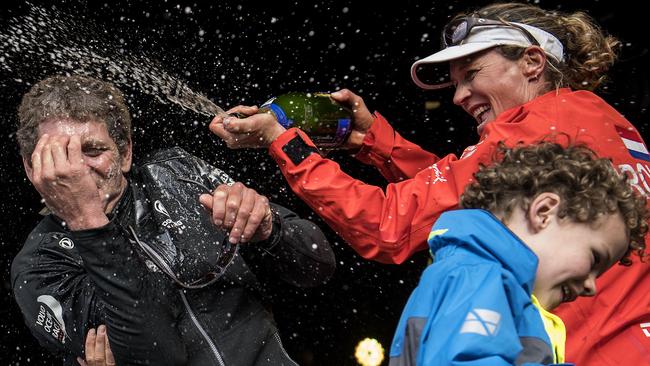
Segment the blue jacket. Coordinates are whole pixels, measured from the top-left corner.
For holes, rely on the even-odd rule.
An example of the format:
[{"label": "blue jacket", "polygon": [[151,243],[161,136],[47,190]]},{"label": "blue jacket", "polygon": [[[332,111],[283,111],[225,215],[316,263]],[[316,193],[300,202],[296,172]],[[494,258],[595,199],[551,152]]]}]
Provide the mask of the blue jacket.
[{"label": "blue jacket", "polygon": [[544,365],[553,364],[557,358],[540,313],[531,299],[538,261],[536,255],[516,236],[491,213],[481,210],[458,210],[444,213],[436,222],[429,237],[430,251],[436,260],[423,273],[418,286],[411,295],[402,314],[390,351],[390,365]]}]

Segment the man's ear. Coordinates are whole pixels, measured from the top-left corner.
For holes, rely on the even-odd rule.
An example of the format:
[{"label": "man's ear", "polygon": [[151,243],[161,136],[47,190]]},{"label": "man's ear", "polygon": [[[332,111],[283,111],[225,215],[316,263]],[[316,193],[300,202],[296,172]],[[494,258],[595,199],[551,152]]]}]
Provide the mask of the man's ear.
[{"label": "man's ear", "polygon": [[558,194],[550,192],[543,192],[535,197],[530,204],[527,217],[528,223],[532,232],[536,233],[548,227],[553,220],[557,220],[561,202],[561,198]]},{"label": "man's ear", "polygon": [[129,137],[126,149],[125,150],[121,155],[122,161],[121,165],[121,169],[122,173],[127,173],[130,171],[132,162],[132,141],[130,137]]},{"label": "man's ear", "polygon": [[532,81],[540,79],[543,73],[546,66],[547,61],[547,57],[544,51],[541,47],[537,46],[530,46],[525,50],[523,55],[521,59],[522,73],[528,80]]},{"label": "man's ear", "polygon": [[28,178],[31,181],[29,182],[33,182],[33,169],[31,165],[31,161],[24,157],[22,158],[24,169]]}]

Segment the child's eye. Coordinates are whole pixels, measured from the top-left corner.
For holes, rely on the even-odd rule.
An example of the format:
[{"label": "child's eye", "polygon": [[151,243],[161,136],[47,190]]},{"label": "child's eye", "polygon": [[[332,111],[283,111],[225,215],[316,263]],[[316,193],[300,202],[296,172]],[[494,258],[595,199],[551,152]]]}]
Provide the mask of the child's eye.
[{"label": "child's eye", "polygon": [[594,264],[594,266],[596,266],[600,264],[601,258],[599,254],[595,251],[592,251],[593,260]]}]

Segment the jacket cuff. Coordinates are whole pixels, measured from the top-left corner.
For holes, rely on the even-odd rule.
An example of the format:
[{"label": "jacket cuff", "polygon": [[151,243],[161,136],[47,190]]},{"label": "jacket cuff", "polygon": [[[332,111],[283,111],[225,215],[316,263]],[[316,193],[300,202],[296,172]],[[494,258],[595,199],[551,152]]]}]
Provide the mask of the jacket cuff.
[{"label": "jacket cuff", "polygon": [[280,215],[278,213],[275,209],[271,208],[272,216],[272,231],[270,235],[266,240],[256,243],[260,248],[273,257],[278,252],[279,242],[281,241],[283,232],[283,227]]},{"label": "jacket cuff", "polygon": [[296,167],[304,160],[313,153],[321,154],[319,150],[308,136],[302,131],[297,128],[291,128],[278,137],[269,147],[269,153],[277,162],[278,159],[285,160],[281,156],[286,155]]},{"label": "jacket cuff", "polygon": [[385,161],[389,160],[394,146],[395,132],[391,125],[388,122],[379,112],[375,111],[373,115],[375,116],[373,123],[366,133],[366,135],[358,152],[354,155],[356,159],[366,164],[371,164],[375,161]]}]

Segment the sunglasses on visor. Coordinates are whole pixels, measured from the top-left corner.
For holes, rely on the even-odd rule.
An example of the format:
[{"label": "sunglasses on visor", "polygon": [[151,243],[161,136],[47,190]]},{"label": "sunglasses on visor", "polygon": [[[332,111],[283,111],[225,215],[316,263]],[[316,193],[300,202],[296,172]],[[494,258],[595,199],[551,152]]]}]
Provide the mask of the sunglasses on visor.
[{"label": "sunglasses on visor", "polygon": [[445,26],[442,33],[442,44],[443,48],[454,46],[459,44],[468,37],[472,29],[476,27],[488,26],[493,27],[506,27],[515,28],[519,30],[528,38],[532,45],[538,46],[540,45],[536,38],[527,30],[519,25],[503,21],[480,18],[473,16],[469,16],[467,17],[462,17],[452,21]]}]

